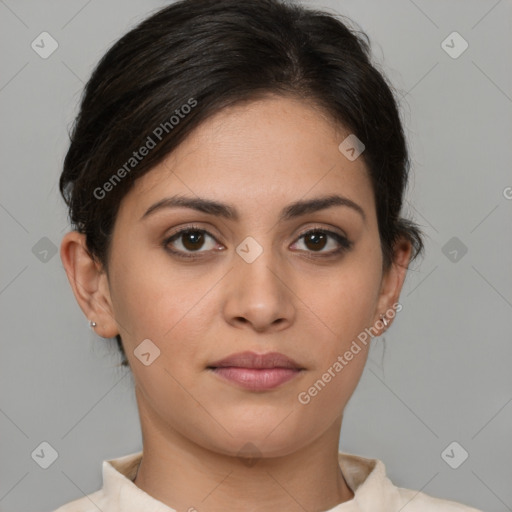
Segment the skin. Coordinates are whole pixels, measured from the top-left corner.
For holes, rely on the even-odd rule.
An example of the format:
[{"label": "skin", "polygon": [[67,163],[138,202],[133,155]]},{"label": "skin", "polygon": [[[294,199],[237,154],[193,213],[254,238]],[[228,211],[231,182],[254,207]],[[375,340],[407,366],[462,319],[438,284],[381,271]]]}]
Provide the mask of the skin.
[{"label": "skin", "polygon": [[[393,266],[384,273],[372,187],[362,157],[350,162],[337,148],[348,133],[313,106],[290,98],[272,96],[223,110],[196,129],[171,155],[139,180],[122,201],[114,227],[108,273],[86,253],[84,236],[72,230],[62,239],[61,258],[77,300],[86,317],[97,322],[96,334],[109,339],[120,332],[133,374],[143,438],[143,458],[134,484],[177,511],[197,510],[215,512],[230,510],[265,511],[322,511],[354,498],[338,466],[337,455],[344,409],[363,372],[369,343],[305,406],[296,399],[299,393],[308,390],[366,328],[372,327],[398,300],[411,254],[411,244],[403,239],[396,246]],[[299,362],[304,369],[297,377],[268,392],[249,391],[219,377],[206,368],[211,362],[248,349],[258,353],[278,351]],[[177,194],[214,200],[234,206],[241,217],[236,221],[182,207],[162,209],[142,220],[143,213],[158,200]],[[366,218],[347,206],[335,206],[282,222],[277,217],[288,203],[334,194],[349,198],[363,208]],[[164,243],[177,229],[192,224],[209,232],[202,246],[184,235],[169,245],[176,250],[201,256],[194,260],[180,259],[166,251]],[[312,228],[331,230],[347,237],[354,246],[338,255],[322,257],[341,246],[331,236],[318,246],[300,235]],[[147,338],[160,349],[160,356],[146,367],[134,356],[134,349]],[[263,248],[263,254],[249,264],[234,250],[249,235]],[[256,456],[251,463],[240,451],[250,441]]]}]

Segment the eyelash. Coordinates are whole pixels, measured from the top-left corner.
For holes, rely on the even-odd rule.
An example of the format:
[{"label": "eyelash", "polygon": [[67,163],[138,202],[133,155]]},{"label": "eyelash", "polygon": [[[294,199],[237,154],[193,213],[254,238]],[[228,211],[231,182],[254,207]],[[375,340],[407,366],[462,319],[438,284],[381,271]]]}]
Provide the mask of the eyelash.
[{"label": "eyelash", "polygon": [[[327,229],[318,227],[309,229],[298,236],[297,241],[306,236],[312,233],[320,233],[329,235],[336,240],[341,247],[327,253],[315,253],[315,251],[308,251],[315,255],[308,258],[324,258],[337,256],[350,250],[353,246],[353,242],[350,241],[345,237],[337,233]],[[207,235],[215,240],[216,240],[214,236],[206,230],[194,225],[190,225],[180,229],[171,236],[165,239],[162,244],[165,250],[180,258],[187,259],[198,259],[204,257],[197,254],[200,252],[198,251],[187,254],[170,248],[169,244],[177,239],[185,233],[192,232],[199,232]]]}]

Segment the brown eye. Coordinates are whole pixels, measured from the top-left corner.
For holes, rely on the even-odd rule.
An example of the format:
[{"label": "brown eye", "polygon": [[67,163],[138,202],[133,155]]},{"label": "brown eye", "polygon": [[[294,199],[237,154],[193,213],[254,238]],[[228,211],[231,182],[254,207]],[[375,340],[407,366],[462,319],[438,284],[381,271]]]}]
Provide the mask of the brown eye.
[{"label": "brown eye", "polygon": [[[185,257],[193,257],[193,253],[201,254],[216,247],[215,238],[208,232],[202,229],[188,227],[179,231],[163,242],[166,249],[175,254]],[[207,243],[208,239],[211,239],[210,246],[209,248]],[[206,244],[206,250],[200,250],[204,248]]]},{"label": "brown eye", "polygon": [[304,241],[306,246],[310,249],[314,251],[322,250],[326,245],[329,237],[325,233],[319,232],[310,232],[304,236]]},{"label": "brown eye", "polygon": [[[350,249],[353,244],[345,237],[337,233],[328,230],[320,229],[313,229],[302,234],[299,238],[305,247],[305,249],[300,249],[309,252],[318,253],[323,256],[335,255]],[[327,248],[329,250],[323,250]]]},{"label": "brown eye", "polygon": [[192,251],[196,250],[201,248],[204,243],[204,236],[202,232],[198,231],[188,231],[181,234],[182,238],[182,243],[185,248]]},{"label": "brown eye", "polygon": [[[179,257],[186,258],[199,258],[217,247],[216,239],[207,230],[189,226],[178,231],[164,241],[163,245],[166,250]],[[352,248],[353,243],[343,236],[335,232],[323,229],[312,229],[302,234],[298,240],[301,241],[304,247],[298,247],[302,251],[324,257],[334,256],[344,252]]]}]

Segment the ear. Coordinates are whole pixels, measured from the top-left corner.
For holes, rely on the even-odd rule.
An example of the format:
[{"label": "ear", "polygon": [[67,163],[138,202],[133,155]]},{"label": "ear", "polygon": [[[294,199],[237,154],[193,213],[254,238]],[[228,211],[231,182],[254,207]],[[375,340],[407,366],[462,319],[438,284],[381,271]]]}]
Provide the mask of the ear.
[{"label": "ear", "polygon": [[95,332],[100,336],[106,338],[114,337],[119,332],[114,318],[107,275],[100,263],[93,259],[86,248],[85,235],[76,231],[70,231],[63,237],[60,249],[60,256],[69,281],[78,304],[88,319],[96,322]]},{"label": "ear", "polygon": [[382,329],[381,334],[391,325],[396,313],[392,315],[385,315],[390,309],[396,312],[397,308],[393,306],[399,302],[400,295],[407,272],[412,252],[412,245],[410,241],[405,238],[402,238],[395,244],[392,264],[388,270],[384,272],[381,283],[381,287],[380,291],[373,326],[383,316],[387,319],[388,325]]}]

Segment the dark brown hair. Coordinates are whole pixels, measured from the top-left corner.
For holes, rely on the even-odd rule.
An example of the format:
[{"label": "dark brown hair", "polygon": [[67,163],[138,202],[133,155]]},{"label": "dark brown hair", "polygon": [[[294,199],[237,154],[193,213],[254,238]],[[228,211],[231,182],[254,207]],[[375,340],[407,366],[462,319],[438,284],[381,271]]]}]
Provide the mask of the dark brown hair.
[{"label": "dark brown hair", "polygon": [[[85,235],[88,252],[108,270],[111,235],[120,203],[134,182],[160,162],[206,119],[228,106],[271,94],[287,95],[311,102],[364,143],[364,159],[374,191],[384,268],[391,266],[395,242],[404,237],[412,243],[414,260],[423,250],[422,233],[413,221],[400,217],[410,166],[406,143],[394,93],[382,73],[371,63],[370,44],[366,35],[351,28],[341,17],[303,7],[283,0],[180,0],[150,16],[116,42],[100,61],[85,87],[59,183],[61,193],[68,206],[71,226]],[[123,356],[122,366],[129,365],[118,334],[117,342]],[[150,148],[142,158],[138,150],[143,147]]]}]

